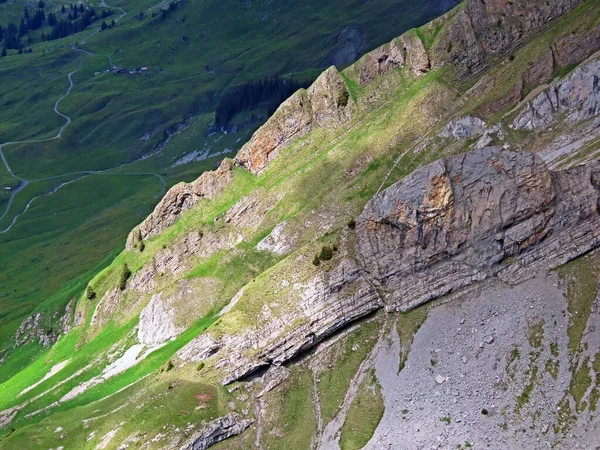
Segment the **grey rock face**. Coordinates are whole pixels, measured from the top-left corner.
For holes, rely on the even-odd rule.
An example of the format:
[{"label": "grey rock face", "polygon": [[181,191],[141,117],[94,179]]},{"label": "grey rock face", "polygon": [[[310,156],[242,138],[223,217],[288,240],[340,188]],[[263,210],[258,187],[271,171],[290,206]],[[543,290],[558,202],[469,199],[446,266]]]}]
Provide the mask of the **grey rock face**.
[{"label": "grey rock face", "polygon": [[204,450],[224,440],[241,433],[251,425],[253,421],[249,419],[244,420],[240,420],[238,416],[234,414],[230,414],[208,423],[202,430],[198,432],[191,438],[189,442],[180,447],[180,450]]},{"label": "grey rock face", "polygon": [[343,259],[337,266],[327,273],[320,273],[305,285],[297,286],[301,299],[295,310],[288,313],[261,319],[254,327],[239,334],[225,334],[215,338],[209,333],[205,333],[182,348],[176,355],[183,361],[199,362],[212,356],[217,358],[216,366],[226,374],[223,380],[223,385],[244,377],[260,368],[270,365],[278,366],[312,347],[341,328],[381,308],[382,303],[375,289],[366,279],[360,268],[351,259]]},{"label": "grey rock face", "polygon": [[457,139],[461,139],[473,136],[480,136],[486,131],[486,123],[482,120],[474,116],[468,115],[452,121],[448,123],[448,124],[440,134],[443,137],[453,137]]},{"label": "grey rock face", "polygon": [[315,127],[326,127],[347,122],[354,113],[354,106],[349,97],[349,92],[344,80],[336,68],[332,66],[323,72],[308,90],[299,90],[283,103],[266,123],[256,131],[248,143],[242,147],[235,159],[236,164],[256,174],[261,173],[271,161],[278,155],[280,150],[289,144],[293,139],[303,136]]},{"label": "grey rock face", "polygon": [[[551,172],[537,156],[527,152],[512,153],[498,148],[485,148],[480,150],[431,164],[417,171],[373,198],[357,221],[359,259],[367,271],[386,293],[384,301],[387,310],[406,310],[456,289],[497,274],[507,281],[520,279],[527,276],[528,266],[543,261],[546,268],[553,267],[598,245],[600,234],[600,222],[597,211],[599,163],[566,172]],[[517,264],[505,265],[503,261],[514,262],[507,258],[519,259]]]},{"label": "grey rock face", "polygon": [[42,323],[42,316],[40,313],[36,313],[24,319],[14,336],[16,346],[20,346],[32,342],[37,341],[44,347],[48,347],[54,344],[59,337],[58,333],[55,333],[51,330],[45,329]]},{"label": "grey rock face", "polygon": [[503,0],[473,0],[467,2],[450,25],[448,32],[438,44],[433,53],[432,67],[437,68],[448,64],[456,66],[459,76],[464,77],[482,68],[486,57],[505,53],[516,44],[564,14],[580,3],[580,0],[572,0],[564,1],[556,0],[550,1],[540,0],[512,2],[507,2]]},{"label": "grey rock face", "polygon": [[160,293],[154,295],[148,305],[144,308],[140,314],[138,329],[138,341],[143,344],[150,345],[157,345],[167,341],[181,333],[183,329],[175,325],[173,316],[174,312],[162,298]]},{"label": "grey rock face", "polygon": [[556,120],[559,114],[567,114],[567,120],[572,123],[587,119],[596,116],[600,113],[600,61],[595,60],[581,66],[565,79],[555,82],[547,89],[534,98],[517,117],[511,126],[515,129],[542,130],[546,128]]},{"label": "grey rock face", "polygon": [[170,189],[148,217],[130,233],[127,240],[126,249],[130,251],[134,249],[137,234],[144,240],[158,234],[166,228],[172,225],[180,216],[184,212],[190,209],[203,198],[209,199],[224,189],[233,178],[231,160],[224,160],[220,167],[215,171],[204,172],[199,178],[191,183],[179,183]]}]

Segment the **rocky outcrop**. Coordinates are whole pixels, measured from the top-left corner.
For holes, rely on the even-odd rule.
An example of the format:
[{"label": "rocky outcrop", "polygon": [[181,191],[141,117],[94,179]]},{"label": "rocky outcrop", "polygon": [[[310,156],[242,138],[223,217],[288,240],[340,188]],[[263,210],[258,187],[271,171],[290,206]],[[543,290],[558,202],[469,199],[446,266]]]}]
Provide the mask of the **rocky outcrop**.
[{"label": "rocky outcrop", "polygon": [[[600,164],[596,163],[583,169],[576,176],[571,172],[551,172],[536,155],[526,152],[515,153],[496,148],[485,149],[433,163],[418,170],[373,198],[357,220],[358,256],[361,263],[384,294],[386,310],[406,310],[454,290],[499,273],[507,281],[522,279],[529,264],[544,260],[545,268],[553,267],[585,252],[600,243],[600,220],[598,212]],[[508,271],[507,261],[516,263]]]},{"label": "rocky outcrop", "polygon": [[200,229],[193,230],[171,243],[167,248],[159,250],[151,261],[136,272],[129,283],[128,290],[146,294],[152,293],[159,287],[160,275],[169,275],[174,278],[183,275],[186,271],[191,269],[194,263],[201,259],[208,259],[219,251],[237,245],[243,238],[243,234],[234,229],[226,228],[219,232],[211,231],[204,232]]},{"label": "rocky outcrop", "polygon": [[24,345],[30,342],[37,342],[44,347],[48,347],[54,344],[60,335],[49,327],[44,326],[42,316],[40,313],[36,313],[23,320],[23,321],[14,335],[15,345],[18,346]]},{"label": "rocky outcrop", "polygon": [[102,327],[105,324],[110,320],[113,314],[118,309],[120,298],[120,289],[117,287],[106,292],[96,306],[90,324],[92,326]]},{"label": "rocky outcrop", "polygon": [[486,131],[487,127],[486,123],[482,120],[476,117],[469,115],[450,121],[439,135],[446,138],[453,137],[456,139],[461,139],[473,136],[481,136]]},{"label": "rocky outcrop", "polygon": [[447,65],[454,66],[459,77],[463,78],[483,68],[487,57],[505,54],[520,42],[538,32],[554,20],[560,17],[577,5],[582,0],[552,1],[539,0],[527,1],[485,0],[472,0],[465,3],[452,21],[434,49],[432,60],[432,67],[437,68]]},{"label": "rocky outcrop", "polygon": [[[293,289],[297,294],[293,307],[286,313],[282,305],[275,303],[276,312],[270,312],[270,305],[264,304],[259,310],[258,317],[251,318],[253,326],[249,329],[244,329],[235,334],[227,333],[205,333],[194,340],[180,350],[176,355],[183,361],[199,362],[214,356],[216,361],[216,367],[223,372],[223,385],[244,377],[260,368],[271,365],[279,366],[307,349],[312,347],[341,328],[381,308],[382,304],[376,290],[367,280],[364,273],[352,260],[344,258],[329,272],[322,271],[305,283],[293,283]],[[290,280],[276,279],[277,284],[291,285]],[[236,314],[235,306],[228,314]],[[303,261],[305,265],[311,261]],[[243,291],[242,296],[248,293]]]},{"label": "rocky outcrop", "polygon": [[580,63],[600,49],[600,25],[596,25],[592,30],[572,33],[567,34],[560,37],[552,44],[552,53],[557,64],[562,67],[567,67],[573,64]]},{"label": "rocky outcrop", "polygon": [[378,77],[397,67],[407,67],[410,72],[415,75],[421,75],[428,72],[430,67],[430,59],[422,42],[415,32],[411,31],[394,40],[388,44],[382,46],[366,55],[357,63],[359,68],[358,79],[361,84],[368,84]]},{"label": "rocky outcrop", "polygon": [[199,178],[191,183],[179,183],[170,189],[148,217],[128,235],[126,247],[129,251],[133,250],[139,238],[146,239],[154,236],[173,224],[179,218],[181,214],[190,209],[203,198],[210,199],[223,190],[233,178],[233,161],[225,159],[221,164],[219,168],[215,171],[204,172]]},{"label": "rocky outcrop", "polygon": [[149,304],[140,313],[137,336],[138,340],[141,344],[152,345],[159,345],[177,336],[183,331],[183,327],[177,327],[174,322],[174,311],[167,302],[162,299],[159,293],[152,296]]},{"label": "rocky outcrop", "polygon": [[572,123],[577,122],[597,116],[600,112],[600,60],[592,60],[573,71],[567,78],[553,83],[531,101],[527,105],[512,123],[512,128],[516,129],[537,130],[543,130],[555,122],[558,117],[563,114],[567,114],[566,121]]},{"label": "rocky outcrop", "polygon": [[249,419],[241,420],[236,414],[230,414],[210,422],[203,427],[201,431],[197,432],[187,443],[180,447],[180,450],[205,450],[219,442],[241,433],[249,427],[254,421]]},{"label": "rocky outcrop", "polygon": [[316,127],[325,127],[347,122],[353,114],[355,108],[350,96],[348,88],[344,80],[335,67],[331,67],[322,73],[308,90],[299,90],[283,103],[266,123],[258,130],[254,134],[248,143],[242,147],[235,159],[236,164],[256,174],[260,174],[266,167],[270,161],[278,155],[280,150],[286,146],[294,139],[304,135]]}]

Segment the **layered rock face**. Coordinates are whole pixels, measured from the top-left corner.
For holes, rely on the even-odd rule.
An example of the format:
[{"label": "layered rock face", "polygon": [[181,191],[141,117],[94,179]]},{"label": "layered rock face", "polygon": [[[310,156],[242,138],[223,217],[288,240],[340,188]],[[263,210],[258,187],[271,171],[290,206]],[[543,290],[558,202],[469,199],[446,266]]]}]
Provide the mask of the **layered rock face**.
[{"label": "layered rock face", "polygon": [[193,436],[189,443],[183,445],[180,450],[204,450],[224,440],[241,433],[249,427],[253,421],[249,419],[241,420],[236,414],[231,414],[215,420],[209,423],[200,431]]},{"label": "layered rock face", "polygon": [[199,178],[191,183],[180,183],[170,189],[148,217],[128,236],[126,248],[131,251],[136,243],[136,235],[139,231],[139,236],[144,239],[154,236],[173,224],[180,216],[184,212],[192,208],[202,198],[211,198],[225,188],[233,178],[232,170],[233,166],[231,160],[224,160],[220,167],[215,171],[204,172]]},{"label": "layered rock face", "polygon": [[242,147],[235,159],[236,164],[245,168],[255,174],[261,173],[266,167],[268,163],[278,155],[279,151],[296,138],[304,135],[314,128],[319,127],[335,126],[348,121],[354,113],[354,106],[350,98],[348,89],[344,80],[335,67],[331,67],[324,71],[308,90],[299,90],[283,103],[265,125],[255,132],[250,141]]},{"label": "layered rock face", "polygon": [[[555,266],[592,248],[600,243],[600,220],[597,209],[600,163],[563,172],[551,172],[536,155],[526,152],[515,153],[496,148],[487,148],[434,163],[416,171],[405,179],[377,195],[370,201],[357,221],[359,260],[374,281],[382,287],[386,310],[406,310],[456,289],[499,273],[507,281],[522,279],[528,265],[543,261],[546,268]],[[534,251],[537,257],[528,258],[528,252]],[[502,263],[516,263],[511,266]]]},{"label": "layered rock face", "polygon": [[535,97],[517,117],[511,125],[513,129],[543,130],[556,121],[561,114],[566,114],[568,123],[577,122],[600,115],[600,61],[593,60],[578,68],[566,79],[553,83],[545,90]]},{"label": "layered rock face", "polygon": [[[177,355],[181,360],[199,362],[213,356],[216,358],[216,366],[224,372],[223,384],[245,377],[263,366],[280,365],[312,347],[341,328],[381,308],[382,304],[377,292],[354,261],[345,258],[329,272],[322,272],[306,283],[295,283],[291,280],[277,280],[278,283],[289,285],[293,283],[293,290],[298,293],[298,301],[293,309],[286,312],[278,305],[263,304],[259,317],[253,319],[253,327],[237,334],[227,334],[215,335],[209,332],[205,333],[181,349]],[[246,294],[242,291],[232,302],[234,308],[228,308],[227,313],[235,314],[235,303]],[[279,308],[279,311],[271,311],[271,306]]]},{"label": "layered rock face", "polygon": [[360,66],[358,79],[361,84],[367,84],[392,69],[398,67],[407,67],[413,75],[420,75],[428,72],[430,68],[430,59],[422,42],[414,32],[409,32],[387,44],[366,55],[358,62],[359,68]]},{"label": "layered rock face", "polygon": [[447,33],[440,41],[434,50],[432,58],[432,68],[438,68],[447,64],[455,66],[459,76],[464,77],[482,68],[487,56],[505,53],[517,43],[543,29],[548,23],[561,16],[581,2],[578,0],[570,0],[564,1],[556,0],[548,1],[542,0],[524,1],[484,0],[467,2],[451,23]]}]

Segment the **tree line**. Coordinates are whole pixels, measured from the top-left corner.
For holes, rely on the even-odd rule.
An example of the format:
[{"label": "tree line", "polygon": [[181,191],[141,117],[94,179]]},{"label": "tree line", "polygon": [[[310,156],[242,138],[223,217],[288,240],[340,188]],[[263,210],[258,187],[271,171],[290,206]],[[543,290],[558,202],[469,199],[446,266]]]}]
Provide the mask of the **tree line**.
[{"label": "tree line", "polygon": [[253,109],[260,105],[267,105],[269,116],[273,113],[283,101],[300,88],[305,88],[309,86],[310,82],[300,83],[293,79],[276,76],[272,76],[263,79],[247,82],[243,84],[229,88],[221,94],[215,114],[215,125],[220,128],[226,127],[234,116],[240,112]]},{"label": "tree line", "polygon": [[21,38],[27,37],[27,44],[31,44],[33,39],[31,32],[40,29],[45,23],[51,28],[48,34],[42,32],[40,37],[42,41],[59,39],[84,30],[94,21],[100,18],[105,19],[114,13],[109,9],[103,9],[99,17],[94,7],[86,7],[81,3],[61,7],[60,13],[51,12],[46,14],[44,10],[45,5],[43,0],[39,0],[36,11],[32,13],[26,5],[19,25],[11,22],[4,29],[0,24],[0,41],[2,45],[2,51],[0,56],[6,56],[7,50],[14,49],[22,53],[24,45]]}]

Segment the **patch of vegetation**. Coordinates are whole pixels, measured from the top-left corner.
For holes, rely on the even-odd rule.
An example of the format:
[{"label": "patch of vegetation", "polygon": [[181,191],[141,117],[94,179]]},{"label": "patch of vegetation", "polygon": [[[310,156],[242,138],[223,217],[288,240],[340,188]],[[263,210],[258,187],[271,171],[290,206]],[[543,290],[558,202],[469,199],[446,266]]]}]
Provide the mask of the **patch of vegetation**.
[{"label": "patch of vegetation", "polygon": [[118,286],[121,291],[124,291],[128,280],[131,276],[131,271],[128,266],[127,264],[124,264],[121,270],[121,274],[120,274]]},{"label": "patch of vegetation", "polygon": [[586,393],[592,384],[592,380],[590,374],[590,368],[589,366],[590,358],[586,356],[579,369],[575,371],[570,383],[570,391],[575,401],[577,412],[581,412],[586,408],[587,404],[583,400]]},{"label": "patch of vegetation", "polygon": [[[537,382],[538,370],[537,361],[539,357],[539,353],[535,352],[531,352],[529,356],[529,365],[527,369],[524,373],[526,377],[526,382],[522,392],[517,396],[515,408],[515,413],[519,414],[524,406],[529,403],[532,394]],[[535,343],[539,333],[533,333],[533,339]],[[536,329],[535,324],[532,328]],[[530,331],[530,338],[532,335]],[[532,346],[536,346],[532,344]]]},{"label": "patch of vegetation", "polygon": [[[397,330],[400,342],[400,360],[398,372],[401,372],[405,365],[408,358],[415,335],[427,318],[428,310],[426,305],[422,305],[407,312],[400,312],[397,316]],[[435,363],[437,363],[437,354],[436,359]]]},{"label": "patch of vegetation", "polygon": [[358,450],[364,447],[369,441],[373,435],[384,413],[384,404],[380,386],[376,377],[374,369],[371,369],[369,374],[365,376],[351,405],[342,428],[339,443],[341,450]]},{"label": "patch of vegetation", "polygon": [[340,348],[332,350],[330,362],[325,370],[318,374],[318,386],[322,420],[325,424],[333,417],[340,407],[352,379],[355,375],[360,365],[376,343],[378,336],[378,331],[382,325],[378,320],[361,324],[360,329],[349,335]]},{"label": "patch of vegetation", "polygon": [[447,424],[448,426],[451,422],[451,417],[447,416],[443,416],[445,417],[441,417],[440,420],[441,421]]},{"label": "patch of vegetation", "polygon": [[566,284],[569,316],[569,323],[567,332],[569,337],[569,349],[572,354],[576,354],[580,348],[582,336],[586,326],[596,297],[597,287],[597,281],[600,274],[600,267],[597,254],[591,254],[571,261],[557,269],[558,274],[562,281]]},{"label": "patch of vegetation", "polygon": [[86,289],[86,298],[89,300],[95,300],[97,297],[97,295],[95,291],[91,285],[88,285]]},{"label": "patch of vegetation", "polygon": [[545,321],[542,319],[529,327],[528,336],[529,343],[532,347],[537,349],[541,347],[543,343],[544,331],[544,327]]},{"label": "patch of vegetation", "polygon": [[[289,381],[270,395],[269,400],[271,404],[268,414],[272,419],[267,425],[266,431],[263,435],[263,445],[273,449],[284,450],[291,448],[309,448],[317,428],[317,424],[312,402],[313,396],[313,380],[311,371],[304,366],[296,366],[292,371]],[[272,431],[277,430],[285,435],[285,439],[281,439],[274,433],[268,432],[272,426]]]},{"label": "patch of vegetation", "polygon": [[560,362],[561,361],[557,360],[548,359],[545,363],[545,368],[546,372],[550,374],[555,381],[558,377]]}]

